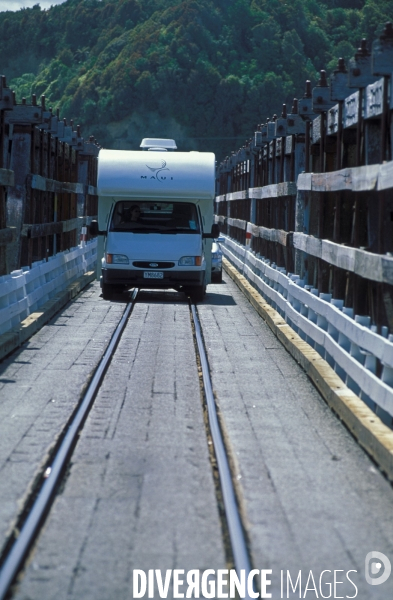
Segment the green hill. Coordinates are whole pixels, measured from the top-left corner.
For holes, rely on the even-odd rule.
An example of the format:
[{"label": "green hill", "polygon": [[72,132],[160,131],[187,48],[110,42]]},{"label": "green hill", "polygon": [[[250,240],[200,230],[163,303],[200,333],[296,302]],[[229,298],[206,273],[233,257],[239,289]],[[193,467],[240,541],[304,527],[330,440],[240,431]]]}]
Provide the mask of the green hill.
[{"label": "green hill", "polygon": [[2,59],[0,73],[5,74],[19,101],[24,96],[29,99],[32,93],[45,94],[49,106],[60,109],[60,114],[81,124],[84,135],[93,134],[105,147],[136,148],[142,137],[174,137],[181,149],[214,150],[220,158],[243,143],[259,123],[279,112],[284,101],[291,105],[293,97],[303,95],[305,80],[309,78],[315,84],[318,71],[323,68],[332,71],[339,57],[350,59],[364,36],[370,42],[380,33],[385,22],[393,19],[393,1],[388,0],[242,0],[68,0],[63,4],[42,11],[39,6],[14,12],[0,12],[0,48]]}]

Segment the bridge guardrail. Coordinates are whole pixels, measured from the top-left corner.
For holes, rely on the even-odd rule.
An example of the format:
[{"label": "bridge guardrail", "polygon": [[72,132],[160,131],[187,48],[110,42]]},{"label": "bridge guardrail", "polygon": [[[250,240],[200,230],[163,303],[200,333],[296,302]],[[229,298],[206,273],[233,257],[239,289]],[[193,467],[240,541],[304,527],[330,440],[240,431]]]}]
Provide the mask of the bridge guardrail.
[{"label": "bridge guardrail", "polygon": [[227,238],[226,251],[232,263],[282,311],[295,330],[326,358],[351,389],[368,403],[388,425],[393,425],[393,367],[391,360],[393,324],[393,25],[389,22],[369,52],[365,39],[347,68],[342,58],[328,82],[325,71],[321,71],[319,83],[313,88],[308,80],[303,98],[294,100],[289,115],[284,103],[281,117],[274,116],[259,126],[244,146],[227,157],[217,168],[215,218]]},{"label": "bridge guardrail", "polygon": [[[318,293],[318,289],[307,286],[296,274],[287,274],[284,268],[277,267],[231,239],[226,238],[223,248],[224,255],[259,291],[265,299],[305,341],[311,345],[330,365],[351,390],[362,398],[369,407],[373,409],[383,422],[390,425],[393,412],[393,335],[385,328],[384,333],[386,338],[378,334],[369,317],[354,315],[352,309],[344,307],[343,301],[334,299],[330,294]],[[383,367],[379,377],[377,374],[378,360]]]},{"label": "bridge guardrail", "polygon": [[0,335],[6,333],[17,326],[32,313],[36,312],[49,300],[86,272],[95,270],[97,253],[97,240],[94,239],[75,247],[45,259],[33,263],[31,267],[24,267],[0,278]]},{"label": "bridge guardrail", "polygon": [[41,103],[37,104],[37,99],[34,94],[29,105],[23,97],[21,105],[16,102],[15,94],[7,86],[6,77],[0,76],[0,276],[54,255],[78,244],[81,231],[97,213],[97,194],[96,185],[98,146],[93,136],[86,140],[82,137],[79,125],[74,131],[73,122],[61,118],[45,105],[45,97],[41,96]]}]

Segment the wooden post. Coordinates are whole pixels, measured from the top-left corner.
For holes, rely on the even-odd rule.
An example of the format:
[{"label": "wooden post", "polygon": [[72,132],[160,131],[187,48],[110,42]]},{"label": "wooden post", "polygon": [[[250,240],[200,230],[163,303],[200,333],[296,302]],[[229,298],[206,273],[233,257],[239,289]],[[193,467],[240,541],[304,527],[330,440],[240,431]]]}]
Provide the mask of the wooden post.
[{"label": "wooden post", "polygon": [[[7,88],[6,79],[3,75],[0,79],[0,131],[3,139],[4,139],[4,119],[5,111],[9,109],[11,98],[11,91]],[[1,185],[0,188],[0,229],[4,229],[7,225],[6,214],[6,199],[7,195],[5,186]],[[0,245],[0,275],[7,274],[7,245]],[[4,169],[8,169],[7,158],[7,152],[2,140],[0,140],[0,168]]]},{"label": "wooden post", "polygon": [[391,160],[391,140],[387,146],[388,134],[390,131],[390,113],[388,105],[388,88],[389,80],[392,75],[393,51],[393,24],[390,22],[386,24],[384,29],[378,40],[374,40],[372,48],[372,71],[373,75],[382,76],[384,79],[383,94],[383,101],[381,121],[381,137],[380,162],[387,160]]},{"label": "wooden post", "polygon": [[11,138],[10,169],[14,171],[15,175],[15,185],[8,190],[7,205],[7,225],[16,228],[16,240],[7,246],[7,268],[9,272],[20,268],[21,264],[22,242],[21,234],[22,226],[25,221],[25,215],[30,209],[30,196],[29,192],[26,188],[26,178],[30,171],[31,145],[31,126],[14,126]]}]

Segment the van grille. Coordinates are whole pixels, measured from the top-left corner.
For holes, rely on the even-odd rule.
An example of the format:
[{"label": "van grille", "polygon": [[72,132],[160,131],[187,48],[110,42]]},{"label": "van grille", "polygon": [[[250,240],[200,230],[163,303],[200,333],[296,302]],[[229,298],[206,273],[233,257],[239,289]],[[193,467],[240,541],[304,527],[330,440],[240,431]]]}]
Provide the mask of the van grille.
[{"label": "van grille", "polygon": [[149,269],[166,269],[171,268],[175,266],[175,264],[176,263],[172,262],[140,261],[134,261],[132,265],[138,268]]}]

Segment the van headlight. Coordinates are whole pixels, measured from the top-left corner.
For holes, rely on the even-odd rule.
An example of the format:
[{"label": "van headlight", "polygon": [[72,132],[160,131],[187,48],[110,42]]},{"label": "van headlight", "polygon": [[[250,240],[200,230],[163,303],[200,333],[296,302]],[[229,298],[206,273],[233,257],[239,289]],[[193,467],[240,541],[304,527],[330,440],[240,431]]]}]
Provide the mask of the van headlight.
[{"label": "van headlight", "polygon": [[180,266],[201,266],[202,264],[202,256],[184,256],[183,258],[182,256],[178,262],[179,267]]},{"label": "van headlight", "polygon": [[122,254],[111,254],[107,253],[106,256],[106,263],[109,264],[129,264],[129,260],[127,256]]}]

